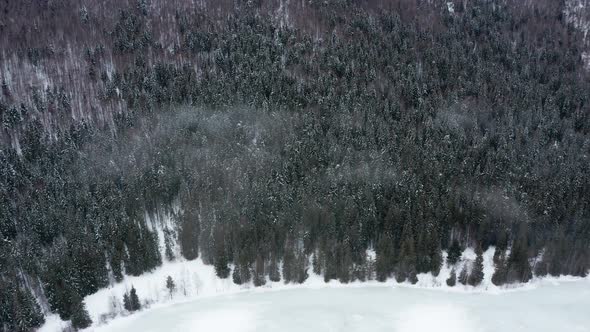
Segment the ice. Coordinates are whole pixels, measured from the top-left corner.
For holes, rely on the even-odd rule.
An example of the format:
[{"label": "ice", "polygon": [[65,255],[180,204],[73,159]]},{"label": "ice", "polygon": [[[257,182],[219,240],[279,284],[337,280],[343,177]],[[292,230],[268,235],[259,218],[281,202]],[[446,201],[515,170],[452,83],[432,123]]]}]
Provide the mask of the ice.
[{"label": "ice", "polygon": [[537,288],[494,294],[490,293],[444,292],[434,290],[393,286],[319,288],[303,288],[261,292],[253,291],[198,299],[194,301],[145,310],[137,314],[115,320],[105,325],[89,329],[98,332],[142,331],[147,332],[197,331],[238,332],[303,331],[310,332],[341,331],[345,332],[366,331],[388,331],[409,332],[432,331],[440,332],[551,331],[590,332],[590,316],[587,311],[590,304],[590,282],[586,279],[567,282],[542,282]]}]

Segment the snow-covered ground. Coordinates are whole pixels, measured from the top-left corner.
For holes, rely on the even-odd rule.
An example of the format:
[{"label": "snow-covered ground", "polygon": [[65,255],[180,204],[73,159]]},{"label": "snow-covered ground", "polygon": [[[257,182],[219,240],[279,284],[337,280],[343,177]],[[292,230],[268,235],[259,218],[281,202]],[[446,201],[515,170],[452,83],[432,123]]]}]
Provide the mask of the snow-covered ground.
[{"label": "snow-covered ground", "polygon": [[426,289],[381,286],[377,287],[348,287],[286,290],[274,292],[249,292],[212,297],[151,309],[126,317],[117,319],[108,324],[92,329],[97,332],[141,331],[146,332],[197,331],[237,332],[294,331],[347,331],[390,331],[411,332],[418,331],[457,332],[536,331],[590,331],[590,316],[587,311],[590,304],[590,280],[578,280],[557,285],[546,282],[540,283],[536,289],[498,294],[457,292],[450,293]]},{"label": "snow-covered ground", "polygon": [[[240,331],[241,326],[258,324],[257,318],[245,313],[243,308],[234,308],[227,299],[236,297],[246,305],[250,297],[254,300],[268,298],[270,302],[278,301],[283,296],[267,294],[280,290],[289,290],[279,294],[293,294],[291,290],[300,289],[304,295],[316,290],[319,296],[324,296],[323,289],[364,289],[366,293],[360,292],[362,298],[357,301],[376,302],[370,298],[374,291],[387,293],[395,289],[391,299],[387,301],[394,308],[403,307],[403,303],[398,303],[397,295],[400,291],[405,297],[402,301],[419,303],[426,293],[428,298],[449,298],[448,304],[442,307],[425,308],[434,310],[434,315],[464,315],[461,311],[451,310],[455,305],[454,299],[462,300],[477,295],[484,299],[493,299],[492,295],[517,293],[530,294],[522,291],[539,288],[539,294],[546,294],[545,288],[549,286],[558,297],[563,287],[551,287],[556,284],[574,284],[590,292],[590,278],[583,279],[566,277],[537,279],[523,285],[499,288],[491,283],[491,277],[494,271],[493,260],[494,247],[484,252],[484,279],[481,285],[475,288],[458,284],[454,287],[448,287],[445,281],[449,277],[451,268],[445,265],[437,277],[427,274],[418,275],[419,282],[415,285],[407,283],[398,284],[392,279],[384,283],[372,281],[345,284],[335,281],[324,283],[323,277],[311,274],[303,285],[266,282],[265,286],[254,288],[251,284],[238,286],[232,282],[230,278],[224,280],[216,277],[213,266],[206,265],[199,259],[191,261],[177,259],[173,262],[166,262],[156,270],[138,277],[128,276],[122,281],[85,298],[87,309],[94,323],[88,331],[118,331],[117,326],[126,326],[128,330],[145,330],[133,328],[125,323],[142,324],[151,321],[152,312],[157,318],[175,308],[186,308],[181,310],[188,316],[176,318],[183,321],[189,319],[198,326],[230,314],[230,312],[208,312],[204,317],[200,312],[202,303],[226,303],[232,316],[231,322],[236,322],[236,329],[229,325],[225,326],[227,331]],[[140,312],[130,315],[123,310],[122,295],[133,286],[145,308]],[[41,330],[43,332],[61,331],[67,324],[54,315],[47,318],[47,322]],[[460,262],[455,267],[458,273],[464,265],[476,259],[473,249],[465,249]],[[176,285],[176,291],[171,295],[166,287],[166,279],[168,275],[172,277]],[[422,328],[417,329],[405,328],[400,331],[422,331]],[[343,291],[342,296],[348,296],[356,292]],[[587,298],[585,307],[590,306],[590,293]],[[522,302],[531,296],[521,295],[513,295],[522,297]],[[512,295],[506,295],[505,301],[511,301]],[[309,310],[325,310],[325,306]],[[416,300],[411,300],[411,294],[416,294]],[[369,251],[368,257],[375,256]],[[573,299],[572,306],[578,305]],[[328,302],[321,305],[329,306]]]}]

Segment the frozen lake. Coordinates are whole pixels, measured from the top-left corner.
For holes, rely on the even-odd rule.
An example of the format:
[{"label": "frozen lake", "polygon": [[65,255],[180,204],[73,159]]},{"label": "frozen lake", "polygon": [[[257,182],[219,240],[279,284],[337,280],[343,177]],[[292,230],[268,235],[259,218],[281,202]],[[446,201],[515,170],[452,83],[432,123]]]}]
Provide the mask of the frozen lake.
[{"label": "frozen lake", "polygon": [[590,279],[566,282],[555,285],[547,283],[534,289],[505,292],[500,294],[451,292],[400,287],[353,287],[310,289],[297,289],[263,292],[257,291],[203,298],[190,302],[147,310],[128,317],[117,319],[94,330],[103,332],[134,331],[150,332],[195,331],[236,332],[316,331],[320,332],[337,331],[396,331],[403,332],[426,331],[444,332],[551,331],[579,331],[590,332]]}]

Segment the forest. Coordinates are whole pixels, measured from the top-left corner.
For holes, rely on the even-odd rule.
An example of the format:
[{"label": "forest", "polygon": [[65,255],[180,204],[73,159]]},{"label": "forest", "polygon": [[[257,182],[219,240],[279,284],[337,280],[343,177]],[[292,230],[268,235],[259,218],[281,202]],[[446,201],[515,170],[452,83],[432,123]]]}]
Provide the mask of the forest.
[{"label": "forest", "polygon": [[[302,284],[312,272],[343,283],[373,279],[415,282],[417,273],[437,273],[442,264],[455,264],[466,247],[474,248],[479,256],[471,270],[456,271],[456,282],[475,285],[481,280],[481,251],[496,247],[494,284],[528,282],[533,276],[586,275],[590,269],[590,52],[583,24],[590,12],[571,11],[573,1],[457,0],[448,2],[413,0],[315,0],[293,1],[234,0],[211,1],[116,0],[9,0],[0,2],[0,331],[31,331],[40,326],[49,310],[80,329],[90,324],[82,299],[127,275],[141,275],[174,258],[171,246],[177,242],[185,260],[199,258],[215,267],[218,277],[261,286],[268,280]],[[175,225],[164,232],[166,250],[163,256],[150,220],[160,213],[172,214]],[[367,249],[376,251],[375,261],[367,259]],[[133,297],[125,303],[135,309]]]}]

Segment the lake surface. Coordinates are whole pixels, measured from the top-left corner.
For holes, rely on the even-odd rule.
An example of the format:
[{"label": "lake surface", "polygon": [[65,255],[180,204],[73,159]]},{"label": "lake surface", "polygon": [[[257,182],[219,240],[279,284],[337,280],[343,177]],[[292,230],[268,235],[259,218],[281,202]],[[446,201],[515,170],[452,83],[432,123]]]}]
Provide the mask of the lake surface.
[{"label": "lake surface", "polygon": [[249,292],[198,299],[193,301],[144,311],[127,317],[117,319],[94,330],[104,332],[134,331],[151,332],[191,331],[232,332],[276,332],[303,331],[308,332],[351,331],[447,332],[551,331],[571,331],[590,332],[590,280],[561,282],[557,285],[545,284],[534,289],[512,291],[498,294],[451,292],[401,287],[355,287],[287,290],[263,292]]}]

